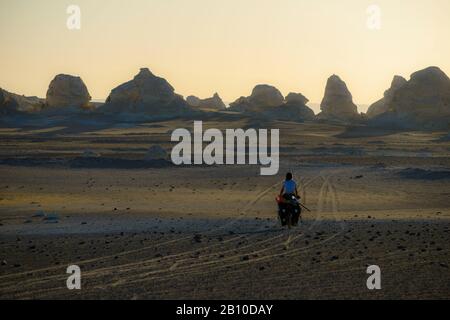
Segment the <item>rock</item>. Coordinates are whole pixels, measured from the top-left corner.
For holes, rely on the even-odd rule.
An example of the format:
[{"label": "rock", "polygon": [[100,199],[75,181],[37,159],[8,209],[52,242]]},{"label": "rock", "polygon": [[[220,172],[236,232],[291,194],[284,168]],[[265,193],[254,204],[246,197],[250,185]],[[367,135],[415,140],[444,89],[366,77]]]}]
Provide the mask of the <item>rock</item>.
[{"label": "rock", "polygon": [[82,155],[83,158],[98,158],[102,155],[90,149],[88,149],[84,151]]},{"label": "rock", "polygon": [[38,212],[31,217],[33,218],[44,218],[46,216],[44,212],[42,211],[40,211]]},{"label": "rock", "polygon": [[101,111],[117,113],[148,113],[152,115],[159,115],[176,116],[185,114],[192,111],[181,95],[175,93],[173,87],[164,79],[153,75],[148,68],[142,68],[139,73],[135,76],[133,80],[127,82],[113,89],[110,94],[105,103],[100,109]]},{"label": "rock", "polygon": [[336,75],[332,75],[328,80],[326,85],[325,94],[321,104],[321,113],[318,115],[319,119],[349,121],[355,120],[359,118],[357,107],[353,102],[352,96],[345,83]]},{"label": "rock", "polygon": [[252,116],[261,117],[271,119],[290,121],[301,121],[314,119],[314,113],[310,108],[306,106],[308,99],[299,93],[289,93],[285,100],[280,91],[273,86],[265,85],[258,85],[253,90],[251,96],[247,97],[241,97],[231,104],[229,110],[241,112],[249,114]]},{"label": "rock", "polygon": [[280,91],[276,88],[272,86],[263,84],[264,85],[257,85],[252,91],[251,95],[248,97],[242,97],[240,98],[230,105],[231,108],[236,110],[243,111],[248,111],[251,109],[255,109],[267,107],[277,107],[281,106],[284,102],[284,98]]},{"label": "rock", "polygon": [[199,234],[195,234],[193,238],[194,242],[199,243],[203,242],[202,241],[202,236]]},{"label": "rock", "polygon": [[34,112],[40,111],[44,105],[46,101],[37,97],[30,97],[18,95],[7,91],[0,88],[0,115],[8,115],[21,113]]},{"label": "rock", "polygon": [[60,108],[64,107],[68,107],[89,108],[89,104],[91,97],[86,86],[80,77],[62,74],[59,74],[52,80],[49,86],[46,97],[46,105],[49,107],[56,107]]},{"label": "rock", "polygon": [[277,108],[277,112],[280,112],[276,118],[282,120],[313,120],[315,117],[314,111],[305,104],[309,102],[307,98],[300,93],[294,93],[290,92],[286,97],[286,102],[281,108]]},{"label": "rock", "polygon": [[330,261],[334,261],[339,259],[339,257],[337,256],[332,256],[330,259]]},{"label": "rock", "polygon": [[391,85],[389,89],[384,92],[384,97],[370,106],[367,113],[367,118],[372,118],[388,111],[390,105],[395,94],[401,87],[407,83],[407,80],[400,76],[396,75],[393,79]]},{"label": "rock", "polygon": [[55,221],[59,220],[59,216],[56,214],[48,214],[44,219],[44,221]]},{"label": "rock", "polygon": [[6,266],[8,264],[6,260],[2,260],[1,264],[2,266]]},{"label": "rock", "polygon": [[306,105],[309,101],[307,98],[300,93],[292,93],[292,92],[288,94],[285,99],[287,104],[297,104]]},{"label": "rock", "polygon": [[312,109],[305,105],[309,100],[301,94],[290,93],[286,99],[285,103],[278,107],[266,108],[261,114],[268,118],[273,119],[287,121],[298,121],[311,120],[315,118],[315,115]]},{"label": "rock", "polygon": [[200,107],[201,103],[202,100],[199,98],[195,96],[191,95],[186,98],[186,101],[190,106],[195,107]]},{"label": "rock", "polygon": [[253,90],[250,98],[250,102],[255,105],[274,107],[281,106],[284,102],[284,98],[280,91],[276,88],[272,86],[268,85],[257,85]]},{"label": "rock", "polygon": [[0,115],[7,115],[14,114],[18,112],[18,106],[17,102],[9,97],[7,92],[2,89],[0,89]]},{"label": "rock", "polygon": [[397,129],[432,130],[450,130],[450,79],[444,72],[437,67],[430,67],[411,74],[410,80],[394,91],[385,112],[375,116],[369,119],[369,125],[377,127],[385,127]]},{"label": "rock", "polygon": [[168,154],[166,150],[158,145],[154,145],[149,148],[145,157],[146,162],[147,161],[160,160],[167,160],[168,158]]},{"label": "rock", "polygon": [[234,102],[232,104],[231,102],[229,110],[234,111],[242,112],[255,111],[257,112],[259,110],[254,110],[256,106],[253,105],[250,101],[249,97],[243,97],[243,96],[239,98]]},{"label": "rock", "polygon": [[425,128],[435,128],[450,129],[450,79],[444,72],[437,67],[430,67],[412,74],[410,80],[395,92],[389,107],[389,111],[393,112],[396,118],[408,127]]},{"label": "rock", "polygon": [[215,93],[212,98],[202,99],[197,98],[199,97],[194,96],[190,96],[186,98],[187,103],[191,106],[194,107],[207,108],[221,110],[225,110],[226,106],[223,102],[218,93]]}]

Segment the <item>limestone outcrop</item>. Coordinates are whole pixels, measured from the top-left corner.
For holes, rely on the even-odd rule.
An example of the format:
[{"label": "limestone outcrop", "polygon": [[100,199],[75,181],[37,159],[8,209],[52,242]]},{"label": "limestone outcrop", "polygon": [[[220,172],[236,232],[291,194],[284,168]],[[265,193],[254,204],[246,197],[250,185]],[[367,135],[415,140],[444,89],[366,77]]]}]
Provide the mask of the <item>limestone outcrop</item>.
[{"label": "limestone outcrop", "polygon": [[275,87],[267,85],[258,85],[253,89],[252,94],[248,97],[241,97],[231,104],[229,110],[241,112],[254,117],[261,117],[274,120],[298,121],[311,120],[315,118],[315,114],[306,104],[309,100],[300,93],[290,93],[284,98],[280,91]]},{"label": "limestone outcrop", "polygon": [[91,97],[86,86],[81,78],[76,76],[69,75],[63,74],[59,74],[52,80],[49,86],[46,97],[46,105],[49,107],[56,108],[71,107],[88,108]]},{"label": "limestone outcrop", "polygon": [[360,117],[356,106],[353,101],[352,95],[347,87],[346,83],[340,79],[340,77],[336,75],[332,75],[328,80],[326,85],[324,97],[321,104],[321,112],[318,116],[320,119],[346,121],[352,121],[357,119]]},{"label": "limestone outcrop", "polygon": [[186,100],[189,105],[193,107],[202,108],[214,109],[219,110],[225,110],[226,106],[223,101],[220,97],[218,93],[215,93],[211,98],[201,99],[197,97],[192,95],[187,97]]},{"label": "limestone outcrop", "polygon": [[407,83],[407,80],[400,76],[396,75],[393,79],[391,85],[389,89],[384,92],[384,97],[376,102],[370,106],[366,114],[368,118],[372,118],[388,111],[390,105],[395,94],[401,87]]},{"label": "limestone outcrop", "polygon": [[190,111],[188,104],[184,101],[183,97],[175,93],[174,88],[164,79],[156,76],[147,68],[142,68],[138,74],[132,80],[120,85],[112,90],[104,105],[100,109],[102,111],[116,113],[146,113],[152,115],[160,115],[175,116],[184,114]]}]

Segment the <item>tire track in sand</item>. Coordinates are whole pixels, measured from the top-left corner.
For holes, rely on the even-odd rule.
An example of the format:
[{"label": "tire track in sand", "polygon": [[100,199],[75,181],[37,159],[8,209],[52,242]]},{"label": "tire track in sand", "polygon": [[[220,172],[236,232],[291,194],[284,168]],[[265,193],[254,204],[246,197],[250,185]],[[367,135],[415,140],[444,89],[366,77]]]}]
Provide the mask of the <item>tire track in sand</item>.
[{"label": "tire track in sand", "polygon": [[[241,217],[246,212],[247,208],[251,206],[257,202],[268,192],[279,183],[276,183],[257,195],[256,199],[247,204],[247,205],[241,213]],[[132,269],[140,265],[157,260],[162,260],[159,258],[157,259],[152,259],[142,262],[134,263],[126,265],[113,266],[112,269],[122,268],[125,266],[130,266]],[[204,251],[218,245],[211,245],[206,247],[194,250],[180,254],[168,256],[171,258],[187,255],[193,252]],[[152,273],[157,273],[175,270],[180,262],[186,261],[191,259],[186,259],[183,261],[176,261],[170,268],[166,269],[152,271]],[[275,236],[275,237],[264,240],[245,247],[248,248],[253,246],[257,246],[263,243],[268,242],[277,238],[281,236]],[[206,258],[210,256],[217,256],[222,252],[215,252],[208,255],[203,256],[200,258]],[[134,253],[145,249],[140,249],[136,250],[131,250],[124,253],[126,254]],[[290,234],[289,237],[285,245],[287,245],[294,240]],[[243,237],[241,236],[228,240],[229,242],[240,239]],[[103,268],[105,269],[95,271],[95,275],[99,273],[96,271],[102,271],[107,272],[109,268]],[[41,280],[50,280],[56,277],[48,277]],[[305,183],[305,186],[301,189],[304,194],[305,188],[308,183]],[[260,252],[260,251],[254,251],[247,253],[250,254]],[[223,252],[235,251],[237,249],[231,249]],[[270,248],[261,250],[266,251],[271,249],[274,247],[270,247]],[[206,264],[212,263],[213,265],[216,261],[211,261]],[[314,178],[309,183],[313,182],[316,179]],[[179,241],[179,239],[175,239],[173,242]],[[245,248],[239,248],[240,251]],[[242,256],[240,254],[234,257]],[[198,257],[194,260],[198,261]],[[36,284],[35,281],[31,284]],[[151,248],[155,248],[152,245]],[[25,273],[32,272],[29,271]],[[194,266],[194,268],[198,266]],[[66,278],[62,277],[64,279]]]},{"label": "tire track in sand", "polygon": [[[184,240],[188,240],[192,239],[192,235],[190,235],[185,237],[171,240],[161,243],[137,249],[124,251],[120,253],[76,262],[71,264],[83,265],[84,264],[102,261],[102,260],[113,259],[118,256],[122,256],[142,252],[146,250],[154,249],[163,245],[176,243]],[[265,195],[276,186],[280,184],[277,182],[261,192],[241,210],[237,214],[235,219],[225,224],[218,228],[213,228],[200,234],[204,235],[230,226],[243,219],[241,217],[247,212],[248,208],[252,206],[260,200]],[[54,267],[42,268],[8,275],[0,276],[0,280],[23,276],[32,273],[46,272],[66,268],[63,266],[52,266]],[[151,262],[156,262],[158,263],[161,258],[154,258],[149,260],[103,268],[102,271],[114,270],[120,267],[128,266],[132,268],[144,264]],[[21,284],[36,284],[41,282],[45,282],[49,280],[61,279],[65,279],[65,271],[58,275],[48,276],[37,279],[33,279]],[[216,246],[222,246],[223,242],[218,244],[211,245],[193,250],[164,257],[165,259],[170,258],[175,258],[187,255],[201,251],[204,251]],[[17,281],[13,280],[10,282],[3,282],[0,286],[0,290],[8,289],[7,285],[14,286]],[[227,240],[225,242],[241,240],[244,236],[238,236]]]}]

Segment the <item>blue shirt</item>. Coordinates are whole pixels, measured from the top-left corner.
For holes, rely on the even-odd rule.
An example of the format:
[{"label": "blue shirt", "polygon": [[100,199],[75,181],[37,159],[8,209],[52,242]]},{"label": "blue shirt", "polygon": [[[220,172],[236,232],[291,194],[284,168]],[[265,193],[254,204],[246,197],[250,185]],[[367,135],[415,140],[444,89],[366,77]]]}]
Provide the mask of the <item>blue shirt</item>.
[{"label": "blue shirt", "polygon": [[284,193],[289,194],[294,194],[295,192],[296,186],[296,182],[293,180],[285,180],[283,186],[284,184]]}]

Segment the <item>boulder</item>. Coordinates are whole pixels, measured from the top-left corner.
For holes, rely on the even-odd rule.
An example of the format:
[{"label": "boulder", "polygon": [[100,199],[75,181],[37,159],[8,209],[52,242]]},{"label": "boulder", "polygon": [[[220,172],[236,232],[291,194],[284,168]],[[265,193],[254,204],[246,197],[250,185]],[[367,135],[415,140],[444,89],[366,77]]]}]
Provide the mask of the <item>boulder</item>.
[{"label": "boulder", "polygon": [[139,73],[135,76],[133,80],[127,82],[113,89],[110,94],[105,103],[100,109],[103,111],[117,113],[147,113],[153,115],[168,115],[175,116],[183,114],[191,110],[188,105],[184,100],[183,97],[175,93],[173,87],[164,79],[153,75],[148,68],[142,68]]},{"label": "boulder", "polygon": [[401,87],[407,83],[406,79],[400,76],[396,75],[393,79],[391,85],[389,89],[384,92],[384,97],[373,104],[368,108],[367,115],[368,118],[372,118],[388,111],[390,105],[395,94]]},{"label": "boulder", "polygon": [[83,152],[82,157],[85,158],[97,158],[101,157],[101,154],[94,151],[95,150],[89,149],[87,149]]},{"label": "boulder", "polygon": [[352,96],[345,83],[336,75],[332,75],[328,80],[326,85],[324,97],[321,104],[321,113],[317,116],[321,119],[331,120],[348,121],[356,120],[360,117],[358,113],[357,107],[353,102]]},{"label": "boulder", "polygon": [[80,77],[62,74],[59,74],[52,80],[49,86],[46,97],[46,105],[49,107],[69,107],[88,108],[91,97],[86,86]]},{"label": "boulder", "polygon": [[191,106],[194,107],[207,108],[211,109],[224,110],[226,109],[226,105],[223,102],[218,93],[214,93],[213,97],[205,99],[201,99],[195,96],[190,96],[186,98],[187,103]]}]

